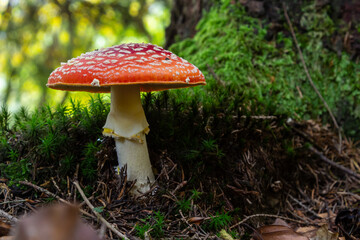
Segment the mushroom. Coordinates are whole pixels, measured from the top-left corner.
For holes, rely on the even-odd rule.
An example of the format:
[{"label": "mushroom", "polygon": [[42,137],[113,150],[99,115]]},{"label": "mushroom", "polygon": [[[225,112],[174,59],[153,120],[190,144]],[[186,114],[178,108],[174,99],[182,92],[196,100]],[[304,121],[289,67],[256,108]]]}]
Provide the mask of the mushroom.
[{"label": "mushroom", "polygon": [[86,53],[65,63],[51,73],[47,86],[54,89],[70,91],[83,91],[103,93],[111,92],[111,104],[110,111],[103,129],[103,135],[113,137],[115,141],[119,167],[127,166],[127,178],[131,181],[136,180],[135,189],[142,193],[149,190],[151,185],[155,180],[150,161],[145,136],[149,131],[149,125],[146,119],[141,103],[140,92],[158,91],[176,88],[183,88],[206,84],[204,76],[198,68],[180,57],[156,45],[141,43],[131,43],[118,45]]}]

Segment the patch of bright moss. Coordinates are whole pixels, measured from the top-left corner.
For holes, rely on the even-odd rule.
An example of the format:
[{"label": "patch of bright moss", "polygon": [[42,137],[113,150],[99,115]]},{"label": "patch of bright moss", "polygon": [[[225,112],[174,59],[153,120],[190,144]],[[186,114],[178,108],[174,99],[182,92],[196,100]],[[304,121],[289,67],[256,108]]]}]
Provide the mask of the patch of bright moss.
[{"label": "patch of bright moss", "polygon": [[[179,91],[179,98],[184,102],[184,91],[190,96],[194,94],[206,104],[214,105],[219,108],[223,102],[230,103],[225,100],[234,96],[242,96],[242,103],[254,114],[268,115],[266,114],[285,115],[297,119],[322,118],[326,121],[330,121],[327,113],[321,101],[309,84],[295,48],[292,38],[279,32],[271,42],[265,39],[269,27],[266,22],[249,16],[240,4],[234,4],[229,0],[220,1],[202,18],[197,27],[198,31],[193,39],[187,39],[172,45],[170,50],[188,60],[200,68],[205,75],[208,83],[207,87]],[[344,52],[340,57],[332,51],[324,47],[322,37],[330,35],[334,30],[334,25],[327,9],[317,9],[308,5],[313,3],[308,3],[304,8],[305,13],[301,21],[302,28],[308,29],[306,33],[297,34],[310,73],[314,82],[332,110],[336,114],[340,124],[344,121],[344,127],[347,135],[360,137],[360,133],[355,126],[360,124],[360,87],[359,83],[360,71],[360,65],[350,60],[350,56]],[[230,85],[231,93],[223,92],[209,70],[209,65],[220,79]]]}]

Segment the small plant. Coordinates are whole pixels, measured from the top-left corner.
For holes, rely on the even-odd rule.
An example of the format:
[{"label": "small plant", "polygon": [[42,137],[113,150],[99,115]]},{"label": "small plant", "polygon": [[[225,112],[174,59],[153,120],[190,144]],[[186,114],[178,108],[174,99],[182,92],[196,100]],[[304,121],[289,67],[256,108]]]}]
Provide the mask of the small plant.
[{"label": "small plant", "polygon": [[200,199],[200,198],[202,194],[202,192],[198,192],[196,189],[192,189],[194,190],[191,190],[192,195],[191,196],[192,201],[193,200],[197,200]]},{"label": "small plant", "polygon": [[191,208],[191,199],[183,199],[181,200],[180,200],[176,202],[177,206],[177,210],[181,210],[182,212],[186,212],[190,210]]},{"label": "small plant", "polygon": [[62,174],[64,176],[70,175],[75,168],[76,168],[75,163],[75,157],[72,155],[66,155],[64,158],[59,161],[59,168],[60,174]]},{"label": "small plant", "polygon": [[135,228],[137,233],[137,236],[143,239],[145,238],[145,233],[150,231],[150,235],[155,238],[160,238],[164,236],[164,230],[163,232],[164,222],[164,215],[159,211],[154,213],[154,216],[149,216],[145,219],[140,220],[144,222],[144,224],[138,225],[137,224]]},{"label": "small plant", "polygon": [[203,140],[201,144],[198,148],[198,150],[193,149],[186,152],[185,157],[188,160],[194,160],[199,158],[204,155],[209,156],[214,156],[218,159],[220,159],[224,157],[225,156],[224,152],[221,149],[220,150],[218,145],[214,139],[211,139],[207,140]]},{"label": "small plant", "polygon": [[97,160],[95,156],[96,152],[98,152],[100,148],[99,147],[97,143],[98,142],[89,142],[85,148],[84,153],[85,157],[83,161],[80,163],[81,171],[85,179],[89,181],[93,181],[96,179],[97,173]]},{"label": "small plant", "polygon": [[0,113],[0,132],[3,131],[7,131],[9,130],[10,118],[11,116],[9,112],[7,107],[4,104],[1,108]]},{"label": "small plant", "polygon": [[206,226],[207,229],[212,230],[218,231],[223,228],[227,226],[231,223],[232,219],[232,217],[227,214],[229,213],[221,213],[221,214],[217,212],[216,211],[216,215],[211,217],[211,218]]},{"label": "small plant", "polygon": [[240,239],[241,237],[239,233],[237,231],[233,230],[228,233],[230,234],[232,238],[236,239]]},{"label": "small plant", "polygon": [[12,151],[11,152],[10,158],[13,161],[6,163],[0,163],[0,167],[1,175],[2,175],[10,179],[9,184],[10,186],[14,184],[18,181],[28,179],[30,178],[30,173],[31,173],[30,169],[31,163],[26,159],[22,159],[19,161],[15,160],[15,162],[13,159],[17,158],[18,154]]},{"label": "small plant", "polygon": [[39,139],[41,140],[41,144],[39,146],[40,154],[47,160],[48,160],[52,159],[54,151],[56,150],[57,145],[57,141],[56,136],[52,133],[50,131],[46,137]]},{"label": "small plant", "polygon": [[217,140],[211,139],[207,140],[203,140],[202,144],[204,149],[204,151],[212,152],[216,151],[217,146],[216,141]]},{"label": "small plant", "polygon": [[203,140],[202,143],[202,150],[204,154],[213,155],[214,155],[219,159],[220,159],[225,156],[225,155],[219,147],[215,139],[210,139],[208,140]]},{"label": "small plant", "polygon": [[7,141],[6,137],[2,136],[0,136],[0,163],[5,161],[7,159],[8,155],[8,154],[10,147]]},{"label": "small plant", "polygon": [[18,152],[17,152],[12,149],[11,148],[8,154],[8,158],[9,158],[11,162],[15,162],[17,161],[19,156]]},{"label": "small plant", "polygon": [[192,201],[200,199],[200,197],[202,193],[197,191],[196,189],[192,190],[191,191],[191,196],[187,199],[185,198],[176,202],[177,206],[177,210],[181,210],[182,212],[186,212],[190,210],[191,210],[192,205]]},{"label": "small plant", "polygon": [[164,215],[162,215],[162,213],[158,211],[159,212],[155,212],[155,216],[153,217],[154,223],[152,226],[153,230],[152,235],[154,237],[163,237],[164,233],[163,231],[164,223]]},{"label": "small plant", "polygon": [[[147,224],[137,225],[135,226],[136,234],[136,235],[142,239],[146,238],[145,237],[145,233],[149,231],[151,228],[151,226],[149,222],[145,223]],[[148,219],[143,219],[141,220],[145,221]]]},{"label": "small plant", "polygon": [[[94,189],[92,185],[89,185],[85,186],[83,190],[85,195],[88,197],[92,196],[92,194],[94,191]],[[81,199],[81,195],[79,193],[77,196],[78,199]]]}]

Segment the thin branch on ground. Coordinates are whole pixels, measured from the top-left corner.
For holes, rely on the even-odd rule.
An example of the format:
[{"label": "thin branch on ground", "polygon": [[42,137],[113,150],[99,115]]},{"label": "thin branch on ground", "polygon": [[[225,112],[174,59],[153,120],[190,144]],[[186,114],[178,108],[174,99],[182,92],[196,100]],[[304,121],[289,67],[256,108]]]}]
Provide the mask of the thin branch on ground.
[{"label": "thin branch on ground", "polygon": [[244,115],[239,117],[243,119],[249,118],[252,119],[267,120],[274,120],[278,118],[277,116],[267,116],[263,115],[255,116],[246,116]]},{"label": "thin branch on ground", "polygon": [[304,225],[313,225],[312,223],[298,220],[289,218],[287,217],[277,215],[267,214],[255,214],[246,217],[241,221],[231,226],[229,229],[231,229],[237,226],[241,225],[250,219],[256,217],[266,217],[277,218],[293,222],[298,223]]},{"label": "thin branch on ground", "polygon": [[[73,205],[73,204],[65,200],[59,196],[49,191],[48,190],[34,184],[27,181],[19,181],[19,183],[34,188],[34,189],[44,193],[49,196],[55,198],[59,201],[65,204],[69,205]],[[95,217],[87,212],[81,209],[80,208],[80,212],[85,215],[94,219]]]},{"label": "thin branch on ground", "polygon": [[69,202],[63,199],[57,195],[49,191],[48,190],[34,184],[27,181],[19,181],[19,183],[24,185],[29,186],[39,191],[44,193],[49,196],[55,198],[61,202],[68,204],[70,204]]},{"label": "thin branch on ground", "polygon": [[299,205],[303,208],[308,212],[310,213],[314,216],[321,219],[321,217],[315,212],[308,207],[306,206],[300,201],[292,196],[293,195],[288,194],[288,197]]},{"label": "thin branch on ground", "polygon": [[188,226],[188,228],[190,228],[194,231],[195,231],[193,227],[191,225],[186,219],[183,214],[181,210],[179,210],[180,216],[181,214],[182,219]]},{"label": "thin branch on ground", "polygon": [[85,195],[78,182],[77,181],[73,182],[73,183],[79,192],[85,202],[91,210],[98,218],[102,223],[106,225],[107,229],[108,228],[118,236],[124,239],[128,239],[125,235],[116,229],[107,221],[96,211],[94,210],[94,206],[93,206]]},{"label": "thin branch on ground", "polygon": [[283,8],[285,17],[287,22],[289,26],[290,31],[297,49],[302,64],[308,80],[310,84],[320,99],[323,103],[324,106],[328,112],[330,116],[337,131],[338,131],[340,143],[339,144],[339,152],[341,152],[341,130],[330,108],[325,100],[315,85],[311,77],[308,69],[305,62],[302,51],[301,50],[294,31],[293,27],[287,12],[285,3],[283,3]]},{"label": "thin branch on ground", "polygon": [[323,161],[327,163],[333,167],[334,167],[348,174],[357,178],[358,179],[360,179],[360,174],[357,173],[348,168],[337,163],[331,160],[324,156],[321,152],[314,148],[315,147],[310,146],[309,149],[309,150],[315,154]]},{"label": "thin branch on ground", "polygon": [[0,217],[4,217],[5,218],[11,222],[13,223],[17,223],[18,222],[18,218],[15,217],[0,209]]}]

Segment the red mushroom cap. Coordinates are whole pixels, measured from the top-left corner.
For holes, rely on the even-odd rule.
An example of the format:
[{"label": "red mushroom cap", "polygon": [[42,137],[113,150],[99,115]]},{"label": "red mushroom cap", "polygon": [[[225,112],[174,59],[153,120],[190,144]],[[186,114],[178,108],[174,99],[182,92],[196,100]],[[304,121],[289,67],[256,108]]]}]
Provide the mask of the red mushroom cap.
[{"label": "red mushroom cap", "polygon": [[53,71],[49,77],[47,86],[54,89],[74,91],[103,92],[110,92],[110,86],[129,85],[139,85],[141,91],[157,91],[175,88],[181,88],[206,84],[204,76],[198,68],[180,57],[156,45],[141,43],[132,43],[128,44],[123,44],[86,53],[65,63],[61,63],[62,66]]}]

